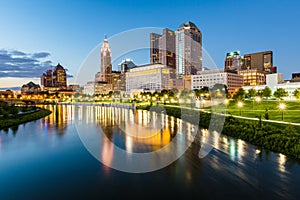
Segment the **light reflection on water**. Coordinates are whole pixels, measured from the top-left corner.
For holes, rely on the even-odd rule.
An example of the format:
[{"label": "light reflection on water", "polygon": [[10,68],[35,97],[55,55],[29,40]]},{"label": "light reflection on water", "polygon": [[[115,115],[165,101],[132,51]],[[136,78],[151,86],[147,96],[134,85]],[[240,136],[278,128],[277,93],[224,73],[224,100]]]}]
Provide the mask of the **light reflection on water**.
[{"label": "light reflection on water", "polygon": [[[10,158],[17,157],[20,151],[27,150],[29,155],[33,152],[39,152],[45,145],[45,151],[51,152],[53,148],[60,145],[56,137],[60,140],[68,140],[74,132],[70,131],[76,121],[84,121],[86,124],[97,125],[103,129],[107,139],[102,142],[103,145],[99,147],[99,156],[107,163],[111,163],[115,154],[113,144],[129,152],[148,152],[157,151],[172,142],[176,135],[183,141],[189,141],[193,142],[186,154],[173,164],[166,168],[166,171],[163,176],[170,174],[180,180],[184,176],[185,184],[195,189],[199,188],[196,183],[201,184],[196,180],[202,180],[203,176],[211,184],[218,184],[215,180],[227,181],[226,183],[235,183],[237,188],[240,185],[247,185],[249,190],[253,190],[253,194],[257,193],[269,193],[280,198],[289,198],[298,193],[298,190],[294,188],[300,184],[299,166],[298,162],[281,154],[277,154],[261,149],[241,140],[235,139],[225,136],[218,137],[218,133],[214,132],[211,133],[207,130],[199,130],[199,134],[196,138],[192,135],[195,127],[176,118],[140,110],[134,112],[131,110],[116,108],[110,108],[97,106],[93,107],[89,106],[63,106],[48,105],[44,107],[51,110],[52,114],[42,119],[10,129],[0,131],[0,171],[0,180],[7,172],[5,166],[10,164],[14,167],[14,163]],[[202,159],[197,158],[197,154],[200,149],[202,143],[210,143],[214,148],[208,156]],[[103,166],[102,172],[108,178],[114,175],[115,171],[107,167]],[[154,128],[154,132],[140,131],[148,127]],[[29,131],[28,126],[33,130],[36,125],[36,132]],[[135,129],[137,124],[143,129]],[[51,148],[47,149],[48,143],[51,143]],[[178,148],[183,147],[179,143]],[[89,170],[88,165],[85,170]],[[181,170],[185,171],[181,175]],[[226,188],[230,186],[223,186]]]}]

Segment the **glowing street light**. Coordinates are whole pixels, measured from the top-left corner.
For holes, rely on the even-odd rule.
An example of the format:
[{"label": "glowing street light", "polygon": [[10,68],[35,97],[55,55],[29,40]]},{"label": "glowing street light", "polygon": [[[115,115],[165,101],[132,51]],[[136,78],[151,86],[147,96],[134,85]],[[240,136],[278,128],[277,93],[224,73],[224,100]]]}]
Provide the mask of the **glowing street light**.
[{"label": "glowing street light", "polygon": [[[258,104],[261,100],[261,97],[259,96],[255,97],[256,104],[257,102]],[[252,110],[254,110],[254,100],[252,103]]]},{"label": "glowing street light", "polygon": [[284,111],[286,108],[286,104],[282,103],[281,102],[278,106],[278,107],[282,112],[282,120],[283,122],[283,117]]},{"label": "glowing street light", "polygon": [[243,102],[238,102],[238,104],[237,104],[240,109],[240,116],[241,114],[241,110],[243,106]]},{"label": "glowing street light", "polygon": [[228,105],[229,104],[229,100],[227,99],[225,99],[224,102],[225,105]]},{"label": "glowing street light", "polygon": [[261,100],[261,97],[257,96],[255,99],[255,100],[258,104]]}]

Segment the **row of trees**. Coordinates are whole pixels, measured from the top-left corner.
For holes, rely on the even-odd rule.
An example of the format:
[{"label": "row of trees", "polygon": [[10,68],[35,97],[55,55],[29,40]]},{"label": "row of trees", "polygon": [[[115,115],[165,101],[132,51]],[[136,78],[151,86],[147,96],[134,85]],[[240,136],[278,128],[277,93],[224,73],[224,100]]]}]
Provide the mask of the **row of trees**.
[{"label": "row of trees", "polygon": [[[247,92],[242,88],[241,88],[234,94],[233,99],[236,100],[242,100],[246,98],[247,98],[251,99],[258,96],[260,97],[267,98],[267,99],[271,97],[273,95],[276,98],[280,100],[281,100],[289,95],[287,91],[283,88],[279,88],[272,94],[272,90],[268,87],[267,86],[263,89],[258,91],[252,88],[247,91],[249,92]],[[300,88],[298,89],[296,89],[293,94],[294,95],[296,99],[300,100]]]}]

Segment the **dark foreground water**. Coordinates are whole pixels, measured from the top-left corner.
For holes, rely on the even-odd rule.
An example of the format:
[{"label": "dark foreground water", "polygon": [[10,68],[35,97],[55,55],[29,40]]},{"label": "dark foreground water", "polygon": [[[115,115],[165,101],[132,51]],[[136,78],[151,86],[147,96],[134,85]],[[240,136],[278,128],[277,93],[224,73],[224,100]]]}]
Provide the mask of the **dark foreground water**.
[{"label": "dark foreground water", "polygon": [[[76,120],[101,127],[107,137],[119,147],[127,151],[138,152],[148,152],[155,151],[168,145],[180,130],[180,126],[189,127],[183,123],[179,123],[175,118],[166,117],[160,135],[154,135],[145,139],[137,139],[133,136],[128,138],[120,129],[116,128],[115,124],[119,120],[133,121],[142,124],[149,119],[147,113],[138,113],[134,114],[127,110],[104,108],[95,108],[80,106],[48,106],[54,113],[43,119],[21,125],[12,129],[0,131],[0,199],[101,199],[156,199],[169,198],[178,199],[183,198],[202,199],[300,199],[300,166],[298,162],[283,155],[261,150],[254,146],[242,141],[223,136],[214,141],[214,147],[210,153],[201,160],[198,156],[200,145],[194,141],[184,154],[172,164],[157,171],[146,173],[127,173],[118,171],[105,166],[92,156],[82,143],[76,128]],[[108,143],[103,143],[99,150],[104,162],[110,162],[115,155]],[[89,134],[88,127],[85,135]]]}]

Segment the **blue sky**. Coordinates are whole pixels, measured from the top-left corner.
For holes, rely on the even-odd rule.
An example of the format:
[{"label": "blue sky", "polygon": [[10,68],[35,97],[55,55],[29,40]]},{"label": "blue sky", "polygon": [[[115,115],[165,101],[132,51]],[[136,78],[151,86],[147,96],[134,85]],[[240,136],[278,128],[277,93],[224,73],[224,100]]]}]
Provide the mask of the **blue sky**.
[{"label": "blue sky", "polygon": [[[234,0],[228,1],[224,0],[182,1],[175,0],[159,1],[154,0],[150,1],[126,0],[119,1],[115,0],[99,1],[66,1],[56,0],[30,1],[0,0],[0,50],[10,52],[17,51],[24,52],[26,59],[37,53],[47,53],[51,55],[37,59],[36,63],[42,63],[44,67],[51,62],[55,64],[60,63],[69,70],[69,74],[76,75],[90,51],[102,42],[105,33],[110,37],[121,32],[135,28],[150,27],[167,27],[174,30],[182,23],[186,21],[192,21],[199,27],[203,35],[203,46],[208,52],[219,68],[223,67],[226,52],[239,50],[242,54],[273,49],[274,57],[274,63],[284,75],[285,80],[290,78],[292,72],[300,71],[299,49],[300,39],[300,28],[298,19],[300,19],[300,2],[296,0],[283,1],[275,0],[254,0],[242,1]],[[6,78],[2,76],[0,80],[0,87],[18,86],[30,79],[26,77],[18,78]],[[0,72],[5,71],[0,60]],[[29,80],[39,83],[38,77]],[[145,56],[144,63],[148,62],[149,58]],[[137,64],[141,64],[143,60],[138,60]]]}]

